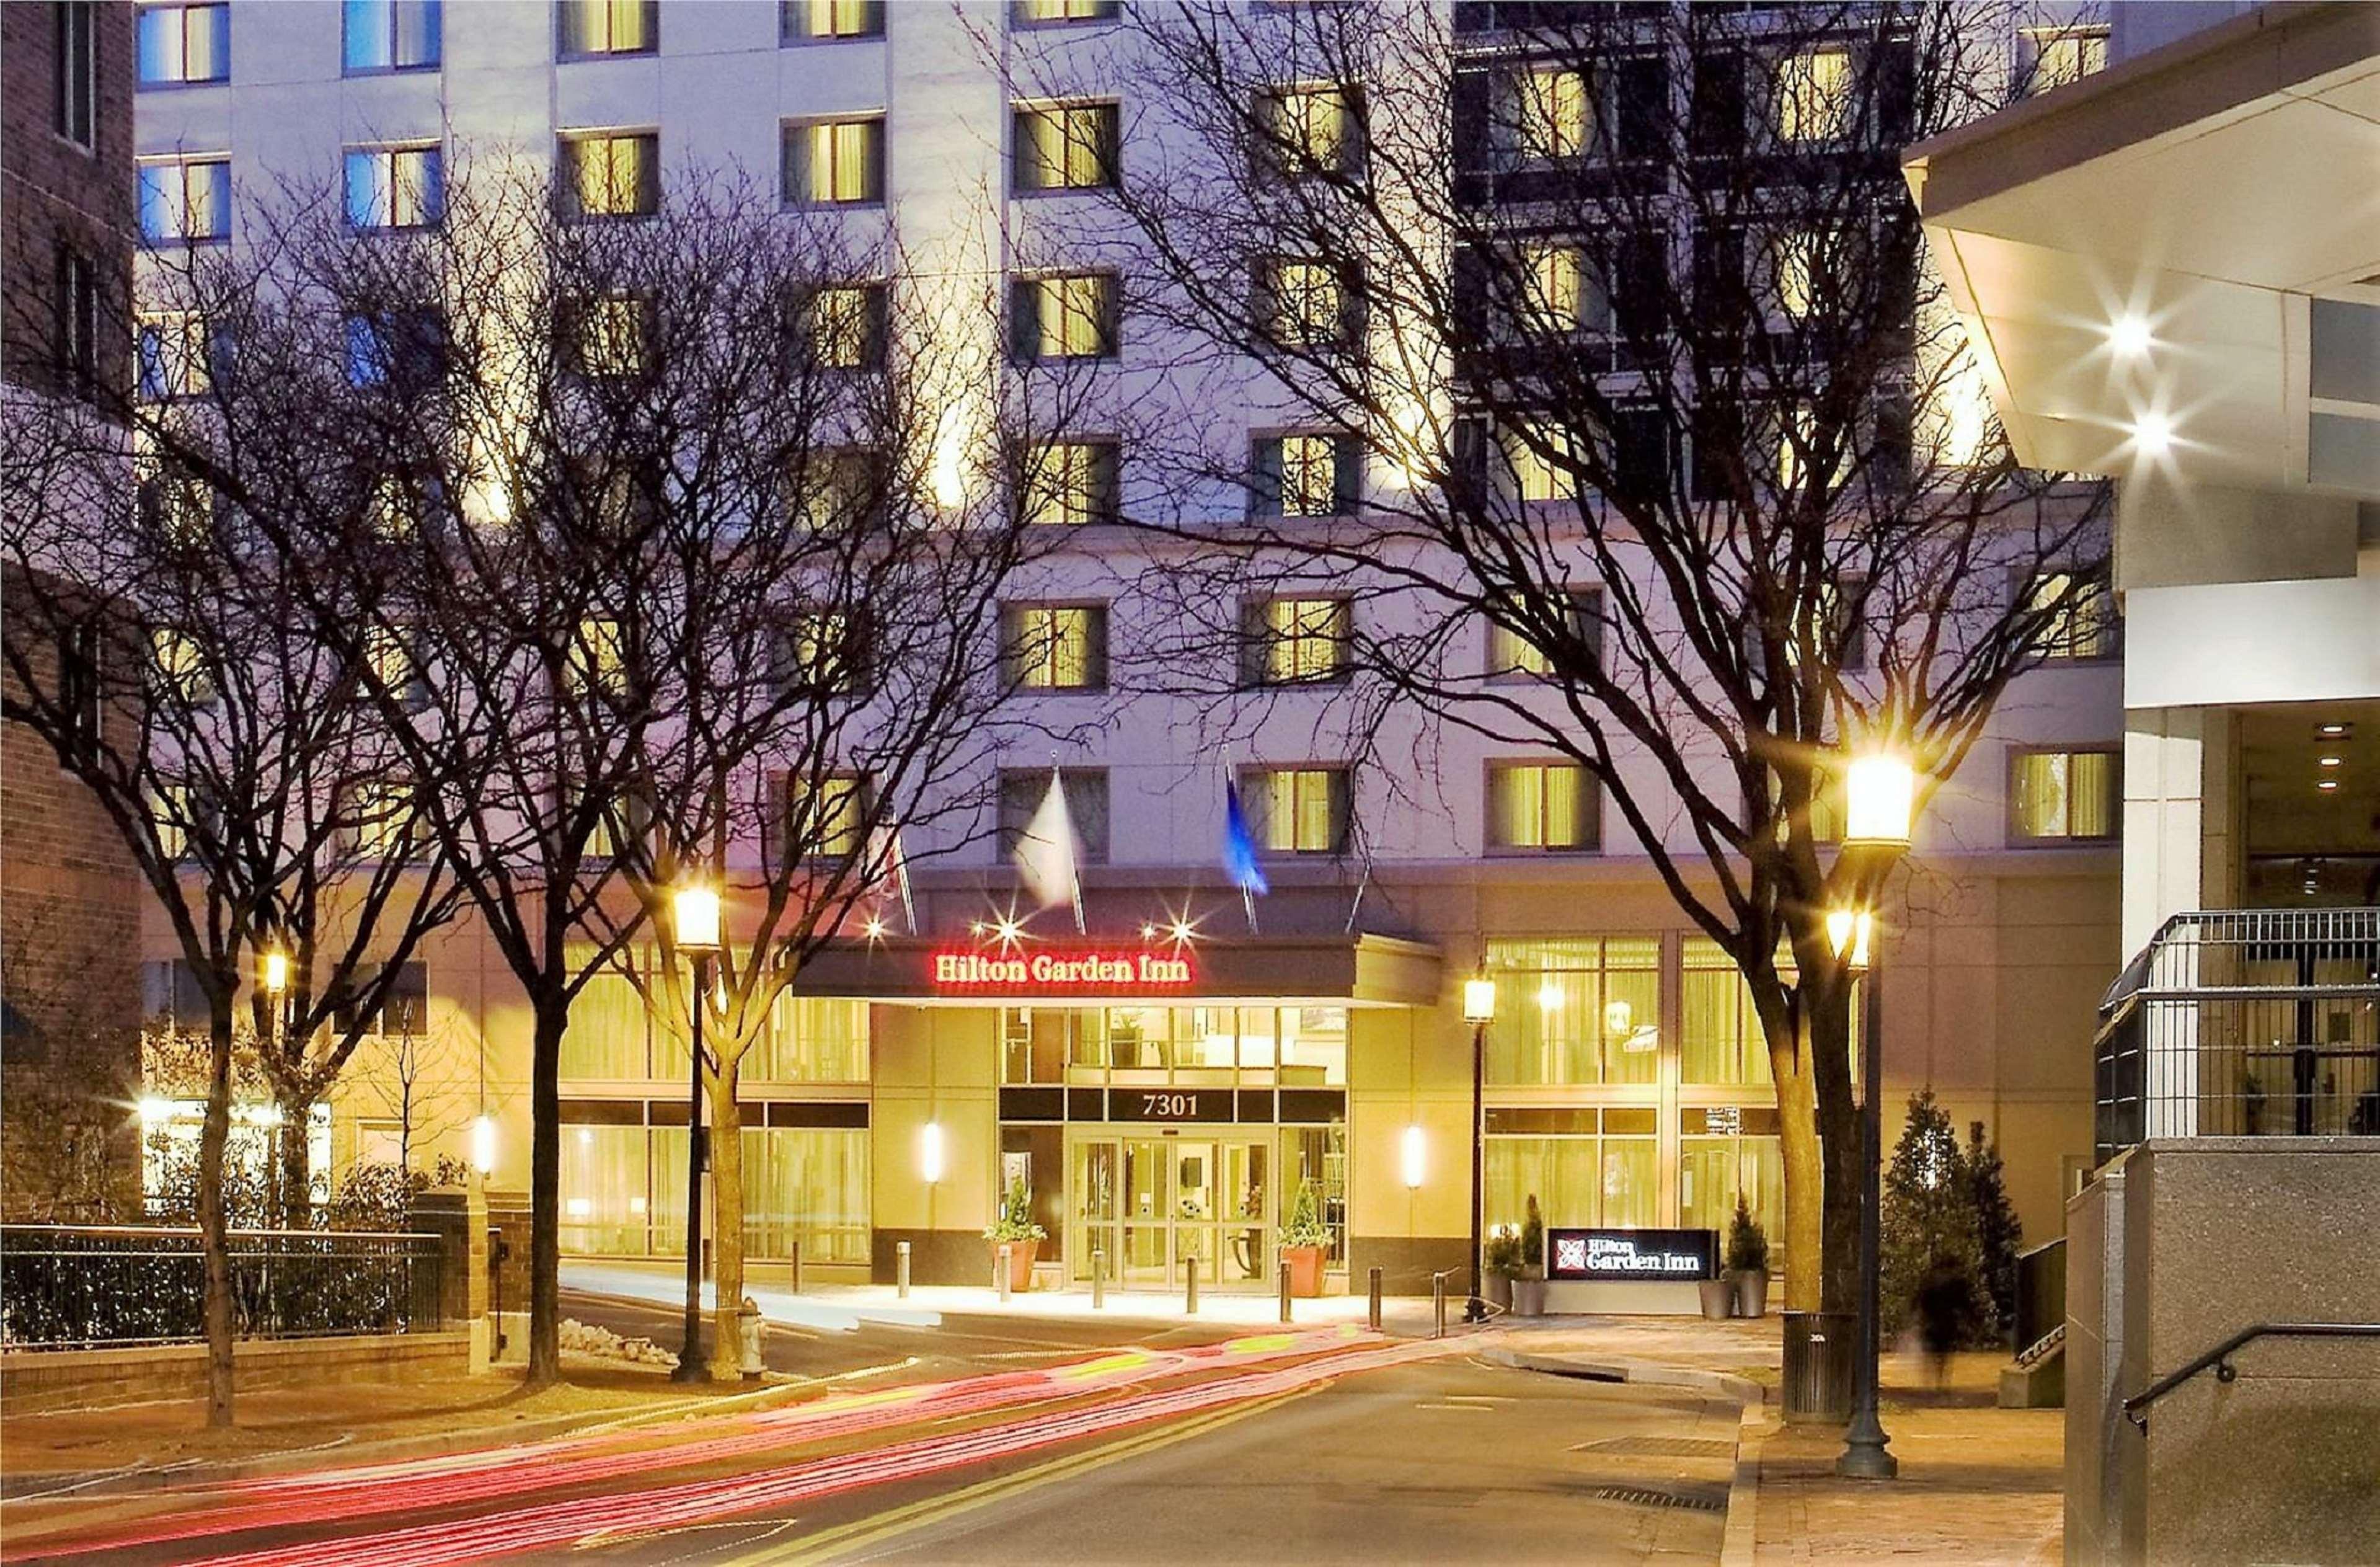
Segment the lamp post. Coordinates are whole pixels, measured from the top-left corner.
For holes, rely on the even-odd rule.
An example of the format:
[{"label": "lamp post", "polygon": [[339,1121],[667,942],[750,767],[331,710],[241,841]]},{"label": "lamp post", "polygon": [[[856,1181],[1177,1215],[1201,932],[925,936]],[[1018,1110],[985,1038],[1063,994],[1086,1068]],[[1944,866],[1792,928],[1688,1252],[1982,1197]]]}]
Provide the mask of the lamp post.
[{"label": "lamp post", "polygon": [[[260,955],[258,984],[269,999],[270,1036],[268,1045],[276,1050],[282,1046],[286,1030],[286,995],[290,976],[290,958],[285,950],[275,947],[264,949]],[[278,1194],[279,1222],[296,1228],[290,1210],[295,1196],[282,1187],[286,1176],[286,1161],[281,1158],[277,1127],[268,1128],[263,1157],[268,1191]]]},{"label": "lamp post", "polygon": [[1482,1232],[1484,1199],[1484,1035],[1494,1017],[1497,999],[1495,982],[1484,971],[1464,982],[1463,995],[1463,1016],[1473,1027],[1473,1092],[1471,1135],[1471,1189],[1469,1287],[1463,1319],[1467,1322],[1484,1321],[1488,1312],[1481,1294]]},{"label": "lamp post", "polygon": [[710,887],[698,883],[679,887],[673,895],[673,918],[675,944],[693,954],[694,987],[690,1056],[686,1282],[682,1351],[670,1379],[684,1384],[708,1381],[708,1368],[700,1358],[701,1216],[701,1173],[706,1161],[702,1119],[702,1077],[704,1014],[708,1007],[710,961],[721,943],[720,894]]},{"label": "lamp post", "polygon": [[[1833,952],[1861,978],[1860,1044],[1863,1086],[1859,1326],[1852,1416],[1835,1469],[1845,1476],[1888,1480],[1899,1472],[1879,1413],[1881,1079],[1879,1013],[1880,944],[1875,938],[1873,911],[1860,908],[1833,911],[1827,919]],[[1908,759],[1888,750],[1874,750],[1853,757],[1845,768],[1845,850],[1889,856],[1905,851],[1910,841],[1917,781]]]}]

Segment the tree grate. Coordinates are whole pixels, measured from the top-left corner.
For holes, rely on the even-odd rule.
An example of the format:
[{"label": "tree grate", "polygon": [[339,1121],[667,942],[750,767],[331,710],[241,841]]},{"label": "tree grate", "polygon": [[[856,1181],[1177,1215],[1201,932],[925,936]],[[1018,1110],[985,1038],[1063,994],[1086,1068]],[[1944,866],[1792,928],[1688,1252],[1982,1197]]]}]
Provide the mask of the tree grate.
[{"label": "tree grate", "polygon": [[1678,1509],[1707,1512],[1723,1512],[1727,1505],[1724,1497],[1676,1492],[1653,1488],[1606,1486],[1597,1489],[1594,1495],[1599,1500],[1639,1506]]},{"label": "tree grate", "polygon": [[1631,1436],[1602,1439],[1572,1446],[1572,1452],[1659,1457],[1733,1459],[1736,1444],[1723,1439]]}]

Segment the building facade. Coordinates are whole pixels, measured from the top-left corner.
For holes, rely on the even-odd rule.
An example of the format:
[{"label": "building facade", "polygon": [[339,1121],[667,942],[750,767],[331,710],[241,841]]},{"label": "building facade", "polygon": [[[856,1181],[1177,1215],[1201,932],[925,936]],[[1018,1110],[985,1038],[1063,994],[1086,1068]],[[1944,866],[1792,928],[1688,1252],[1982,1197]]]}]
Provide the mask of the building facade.
[{"label": "building facade", "polygon": [[[979,1279],[997,1194],[1021,1179],[1050,1236],[1042,1258],[1056,1273],[1160,1286],[1197,1257],[1211,1279],[1261,1285],[1282,1222],[1310,1190],[1342,1281],[1376,1265],[1408,1290],[1467,1255],[1473,1048],[1486,1055],[1485,1219],[1514,1223],[1533,1194],[1553,1225],[1720,1228],[1738,1194],[1779,1232],[1775,1106],[1742,983],[1590,798],[1514,831],[1511,769],[1532,763],[1455,731],[1415,737],[1429,786],[1342,763],[1323,693],[1265,692],[1227,764],[1199,701],[1133,687],[1126,672],[1156,644],[1163,609],[1124,592],[1097,528],[1017,587],[1019,601],[1097,610],[1079,627],[1115,679],[1070,678],[1026,698],[1101,720],[1058,758],[1082,841],[1082,913],[1021,917],[1008,845],[1051,773],[1047,749],[1002,759],[1003,822],[921,853],[897,936],[854,942],[807,969],[745,1083],[750,1244],[756,1255],[885,1276],[895,1243],[911,1242],[920,1279]],[[1118,46],[1123,24],[1092,0],[959,7],[804,0],[598,5],[263,4],[144,6],[143,27],[184,48],[160,55],[140,103],[140,176],[156,242],[236,243],[270,179],[353,184],[391,157],[443,171],[491,154],[560,159],[599,133],[656,168],[739,168],[859,226],[892,224],[929,265],[1005,273],[1025,267],[1034,185],[1001,64],[1024,50],[1050,70]],[[1881,990],[1893,1102],[1923,1085],[1999,1139],[2028,1229],[2046,1234],[2090,1148],[2092,1010],[2117,955],[2118,670],[2112,636],[2027,676],[1919,832]],[[349,1074],[331,1107],[334,1161],[466,1151],[471,1124],[491,1118],[497,1187],[527,1184],[528,1015],[482,935],[467,921],[425,944],[415,1021],[389,1027]],[[575,1008],[563,1058],[565,1252],[662,1257],[683,1245],[686,1062],[622,980],[598,979]],[[1226,768],[1251,797],[1272,893],[1246,904],[1221,871]],[[1499,981],[1499,1016],[1477,1037],[1460,1014],[1460,982],[1483,968]],[[1123,343],[1117,375],[1160,374],[1161,346]],[[1261,432],[1261,409],[1213,407],[1219,426]],[[1121,504],[1144,503],[1125,453]]]}]

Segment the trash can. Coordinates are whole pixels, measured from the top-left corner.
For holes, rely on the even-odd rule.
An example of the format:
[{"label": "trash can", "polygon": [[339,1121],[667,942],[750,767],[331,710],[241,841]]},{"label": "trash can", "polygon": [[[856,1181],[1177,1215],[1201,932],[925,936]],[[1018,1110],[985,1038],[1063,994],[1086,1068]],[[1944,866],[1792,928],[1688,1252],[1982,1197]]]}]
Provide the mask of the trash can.
[{"label": "trash can", "polygon": [[763,1317],[754,1299],[747,1295],[742,1299],[738,1316],[740,1344],[740,1370],[745,1380],[759,1379],[764,1369],[761,1353]]},{"label": "trash can", "polygon": [[1859,1321],[1855,1313],[1789,1311],[1783,1313],[1782,1413],[1785,1420],[1796,1423],[1845,1423],[1851,1415]]}]

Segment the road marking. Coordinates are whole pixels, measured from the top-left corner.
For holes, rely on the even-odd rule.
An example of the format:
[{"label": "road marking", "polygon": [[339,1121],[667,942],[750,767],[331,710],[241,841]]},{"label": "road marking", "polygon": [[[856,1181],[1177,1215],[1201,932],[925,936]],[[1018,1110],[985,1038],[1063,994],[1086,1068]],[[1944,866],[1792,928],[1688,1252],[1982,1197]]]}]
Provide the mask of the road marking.
[{"label": "road marking", "polygon": [[760,1562],[821,1562],[834,1556],[865,1560],[855,1553],[871,1549],[916,1529],[948,1521],[1014,1496],[1159,1450],[1279,1405],[1313,1391],[1318,1383],[1245,1403],[1236,1404],[1085,1453],[1066,1456],[1009,1476],[995,1477],[942,1496],[922,1499],[889,1512],[868,1517],[793,1544],[785,1553],[769,1552],[741,1559],[727,1567]]}]

